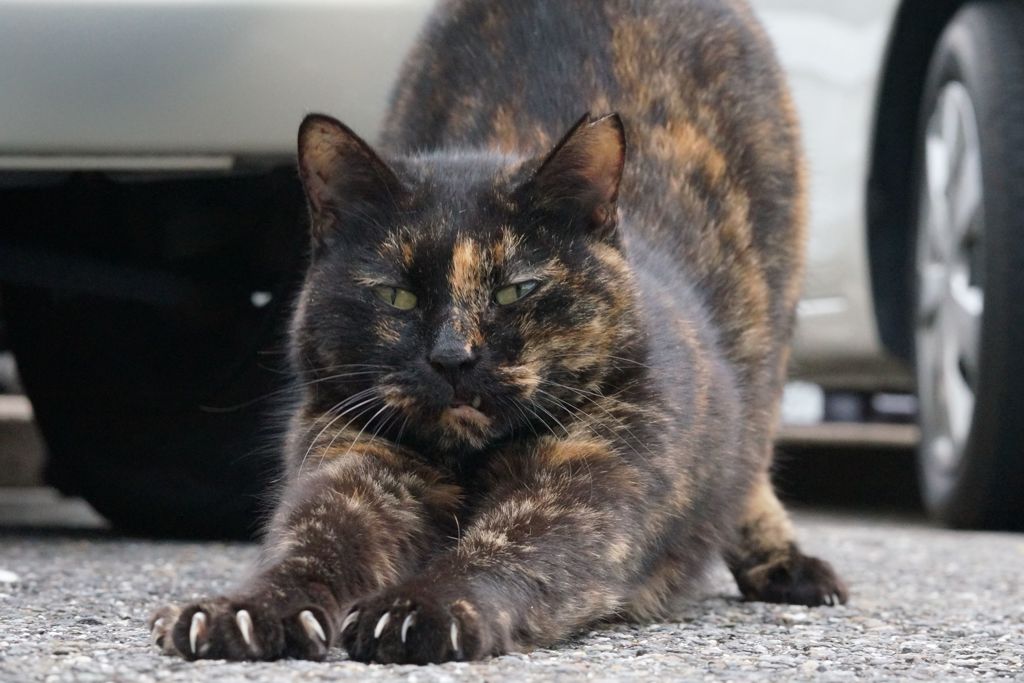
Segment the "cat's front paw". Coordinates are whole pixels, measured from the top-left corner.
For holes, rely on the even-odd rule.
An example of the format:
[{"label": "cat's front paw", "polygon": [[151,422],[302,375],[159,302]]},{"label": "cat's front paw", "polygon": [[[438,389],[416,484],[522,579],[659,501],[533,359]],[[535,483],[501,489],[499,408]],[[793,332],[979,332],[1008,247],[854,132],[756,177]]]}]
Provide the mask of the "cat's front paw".
[{"label": "cat's front paw", "polygon": [[849,591],[828,562],[798,552],[794,552],[782,558],[778,558],[753,567],[737,577],[741,591],[746,599],[766,602],[796,604],[811,606],[846,604]]},{"label": "cat's front paw", "polygon": [[430,592],[400,587],[386,591],[356,604],[343,621],[339,630],[341,643],[353,660],[365,662],[425,664],[479,659],[487,655],[488,638],[477,607],[467,599],[444,599]]},{"label": "cat's front paw", "polygon": [[320,607],[306,606],[300,609],[276,607],[270,600],[231,600],[227,598],[217,598],[183,606],[169,605],[157,611],[150,619],[151,639],[165,654],[177,654],[187,659],[270,660],[286,657],[321,660],[325,657],[333,634],[332,622]]}]

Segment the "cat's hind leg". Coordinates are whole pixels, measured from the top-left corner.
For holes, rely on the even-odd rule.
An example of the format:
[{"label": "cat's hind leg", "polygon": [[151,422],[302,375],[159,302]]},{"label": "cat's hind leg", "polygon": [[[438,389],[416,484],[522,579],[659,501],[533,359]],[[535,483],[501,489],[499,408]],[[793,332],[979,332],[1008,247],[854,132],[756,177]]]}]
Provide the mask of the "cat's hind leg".
[{"label": "cat's hind leg", "polygon": [[774,492],[768,473],[762,472],[750,490],[735,541],[726,554],[726,561],[744,597],[749,600],[779,603],[801,604],[810,606],[844,604],[848,598],[848,589],[828,562],[803,554],[796,543],[794,531],[786,511]]}]

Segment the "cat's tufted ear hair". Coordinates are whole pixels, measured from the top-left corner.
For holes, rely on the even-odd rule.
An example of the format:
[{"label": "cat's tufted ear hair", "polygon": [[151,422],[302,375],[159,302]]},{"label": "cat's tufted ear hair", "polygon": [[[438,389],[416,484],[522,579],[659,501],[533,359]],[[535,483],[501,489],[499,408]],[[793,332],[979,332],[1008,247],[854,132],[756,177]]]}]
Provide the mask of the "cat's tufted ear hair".
[{"label": "cat's tufted ear hair", "polygon": [[394,172],[373,150],[370,146],[340,121],[322,114],[311,114],[306,116],[300,127],[298,137],[298,169],[310,207],[312,236],[315,244],[321,244],[334,232],[350,223],[379,221],[380,215],[398,210],[400,201],[405,195],[405,190]]},{"label": "cat's tufted ear hair", "polygon": [[541,163],[531,179],[520,189],[534,208],[561,216],[571,223],[580,225],[600,240],[614,237],[617,216],[616,205],[625,159],[626,145],[623,124],[617,113],[593,119],[588,112],[576,123]]}]

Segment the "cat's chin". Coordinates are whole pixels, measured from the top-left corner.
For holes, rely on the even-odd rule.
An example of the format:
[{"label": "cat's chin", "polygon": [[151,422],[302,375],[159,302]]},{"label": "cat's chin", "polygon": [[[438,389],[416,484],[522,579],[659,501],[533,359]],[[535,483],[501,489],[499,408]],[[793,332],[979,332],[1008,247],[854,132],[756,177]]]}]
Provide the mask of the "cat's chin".
[{"label": "cat's chin", "polygon": [[445,407],[440,414],[437,424],[440,429],[440,444],[447,447],[479,449],[485,447],[494,437],[494,420],[482,411],[468,404],[461,403]]}]

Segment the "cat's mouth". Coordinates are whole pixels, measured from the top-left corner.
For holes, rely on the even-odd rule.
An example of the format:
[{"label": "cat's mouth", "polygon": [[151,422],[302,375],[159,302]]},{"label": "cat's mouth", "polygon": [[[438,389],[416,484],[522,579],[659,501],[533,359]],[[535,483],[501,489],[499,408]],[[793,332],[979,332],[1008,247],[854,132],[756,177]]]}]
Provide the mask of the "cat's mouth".
[{"label": "cat's mouth", "polygon": [[449,419],[464,420],[486,425],[490,423],[490,418],[482,411],[482,401],[481,396],[477,395],[468,400],[460,398],[454,398],[444,412]]}]

